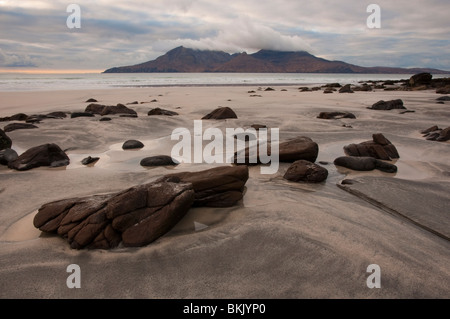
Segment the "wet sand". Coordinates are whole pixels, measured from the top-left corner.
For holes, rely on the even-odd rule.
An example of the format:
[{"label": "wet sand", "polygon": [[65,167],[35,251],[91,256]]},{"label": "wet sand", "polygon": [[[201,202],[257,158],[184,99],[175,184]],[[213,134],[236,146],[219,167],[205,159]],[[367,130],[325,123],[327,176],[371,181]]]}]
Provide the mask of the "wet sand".
[{"label": "wet sand", "polygon": [[[0,117],[17,113],[36,114],[57,111],[75,112],[85,110],[87,98],[96,98],[101,104],[112,105],[136,101],[145,103],[127,106],[138,112],[139,118],[120,118],[113,115],[111,122],[98,122],[99,118],[49,119],[37,124],[38,129],[8,132],[14,148],[19,154],[31,147],[46,143],[55,143],[67,151],[72,163],[64,168],[39,168],[20,173],[0,165],[0,298],[450,298],[450,244],[448,240],[449,206],[448,187],[450,180],[450,143],[427,142],[418,131],[434,125],[444,128],[450,126],[450,109],[448,104],[436,104],[437,95],[432,91],[402,92],[356,92],[352,94],[324,94],[320,92],[298,92],[297,87],[274,86],[275,91],[267,92],[250,87],[165,87],[79,91],[0,93]],[[154,155],[169,155],[174,144],[169,137],[175,128],[184,127],[192,131],[194,122],[219,106],[229,106],[238,114],[238,120],[203,121],[203,127],[232,128],[260,124],[280,129],[280,141],[306,135],[319,144],[319,159],[329,171],[328,181],[316,185],[288,182],[281,177],[290,165],[282,162],[276,175],[262,175],[258,166],[251,167],[243,202],[232,208],[193,208],[173,230],[145,248],[119,248],[108,251],[72,250],[62,238],[41,233],[32,226],[32,218],[41,205],[58,199],[117,191],[154,180],[166,174],[184,170],[203,170],[219,164],[182,164],[174,168],[144,168],[138,164],[142,158]],[[344,155],[343,146],[370,140],[373,133],[383,133],[398,149],[401,158],[394,162],[399,169],[395,175],[378,171],[358,172],[333,165],[334,158]],[[366,109],[378,100],[403,99],[406,107],[416,113],[399,114],[399,110],[377,111]],[[80,289],[68,289],[66,266],[77,263],[82,271]],[[381,289],[368,289],[366,267],[377,263],[381,268]],[[315,118],[321,111],[346,111],[354,113],[358,119],[324,120]],[[140,139],[146,146],[138,151],[122,151],[121,144],[128,139]],[[147,116],[148,110],[157,107],[177,111],[179,117]],[[85,167],[79,162],[86,156],[97,156],[101,159],[93,166]],[[345,178],[360,182],[347,186],[359,192],[349,192],[337,186]],[[251,97],[248,91],[253,89],[260,97]],[[10,122],[1,122],[2,128]]]}]

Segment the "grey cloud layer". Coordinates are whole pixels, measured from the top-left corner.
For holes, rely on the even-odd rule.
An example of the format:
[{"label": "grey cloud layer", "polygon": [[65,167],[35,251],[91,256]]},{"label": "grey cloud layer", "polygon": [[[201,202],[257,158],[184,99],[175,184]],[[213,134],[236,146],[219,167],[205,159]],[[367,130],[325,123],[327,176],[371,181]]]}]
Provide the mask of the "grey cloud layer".
[{"label": "grey cloud layer", "polygon": [[37,1],[0,1],[0,67],[18,67],[104,69],[114,66],[143,62],[155,58],[166,51],[179,45],[189,46],[194,48],[223,50],[231,53],[244,51],[253,52],[261,48],[280,50],[305,50],[320,56],[368,66],[382,65],[408,67],[434,67],[449,70],[450,24],[447,14],[450,8],[449,0],[415,1],[377,1],[382,10],[382,29],[368,30],[365,22],[369,15],[366,11],[367,4],[361,1],[344,1],[319,0],[315,1],[287,0],[264,2],[254,0],[240,1],[230,0],[226,1],[178,0],[78,1],[82,11],[82,29],[70,30],[66,27],[67,11],[67,0]]}]

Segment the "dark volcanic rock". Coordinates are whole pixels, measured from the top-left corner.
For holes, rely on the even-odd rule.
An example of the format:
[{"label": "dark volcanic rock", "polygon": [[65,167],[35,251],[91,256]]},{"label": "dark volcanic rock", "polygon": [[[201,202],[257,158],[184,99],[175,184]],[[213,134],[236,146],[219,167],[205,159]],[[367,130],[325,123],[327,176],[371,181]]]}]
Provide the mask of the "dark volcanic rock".
[{"label": "dark volcanic rock", "polygon": [[395,165],[383,162],[383,161],[376,159],[372,157],[360,157],[345,156],[335,159],[334,165],[345,167],[353,170],[362,171],[370,171],[376,169],[389,173],[393,173],[397,172],[397,168]]},{"label": "dark volcanic rock", "polygon": [[319,165],[304,160],[300,160],[295,162],[289,167],[284,176],[284,179],[295,182],[301,182],[318,183],[322,182],[327,179],[328,175],[328,170]]},{"label": "dark volcanic rock", "polygon": [[173,180],[179,180],[186,183],[192,183],[195,194],[194,206],[221,207],[229,207],[234,205],[243,198],[243,193],[245,184],[249,177],[248,166],[220,166],[222,167],[213,168],[208,170],[196,172],[184,172],[167,175],[159,179],[168,181]]},{"label": "dark volcanic rock", "polygon": [[217,120],[222,119],[226,119],[230,118],[233,119],[237,119],[237,115],[236,114],[231,108],[227,107],[219,107],[212,112],[204,116],[202,119],[215,119]]},{"label": "dark volcanic rock", "polygon": [[402,109],[406,109],[403,104],[403,101],[400,99],[396,99],[398,100],[385,101],[381,100],[371,106],[373,107],[369,107],[369,109],[378,110],[383,110]]},{"label": "dark volcanic rock", "polygon": [[339,93],[353,93],[355,92],[351,89],[351,85],[349,84],[344,85],[342,88],[339,89]]},{"label": "dark volcanic rock", "polygon": [[12,145],[12,141],[5,133],[1,128],[0,130],[0,150],[6,149],[11,147]]},{"label": "dark volcanic rock", "polygon": [[88,156],[88,157],[83,159],[81,162],[83,165],[89,165],[97,162],[100,158],[98,157],[94,157]]},{"label": "dark volcanic rock", "polygon": [[126,150],[135,149],[139,149],[144,147],[144,144],[141,142],[137,140],[129,140],[123,143],[125,144],[122,145],[122,149]]},{"label": "dark volcanic rock", "polygon": [[409,81],[409,85],[412,87],[431,84],[432,79],[432,75],[429,73],[420,73],[412,76]]},{"label": "dark volcanic rock", "polygon": [[18,156],[17,152],[9,148],[7,148],[3,150],[0,150],[0,164],[3,165],[8,165],[9,163],[10,162],[15,160],[19,157]]},{"label": "dark volcanic rock", "polygon": [[381,134],[374,134],[372,141],[363,142],[359,144],[351,144],[344,147],[344,150],[347,156],[366,157],[372,157],[378,159],[384,160],[388,160],[395,159],[400,157],[397,150],[393,144]]},{"label": "dark volcanic rock", "polygon": [[324,119],[336,119],[345,118],[356,119],[356,117],[354,114],[347,112],[321,112],[317,118]]},{"label": "dark volcanic rock", "polygon": [[9,121],[26,121],[28,117],[29,116],[23,113],[19,113],[9,117],[4,117],[0,118],[0,122]]},{"label": "dark volcanic rock", "polygon": [[33,223],[35,227],[45,232],[57,233],[68,241],[71,247],[76,249],[89,248],[109,249],[116,247],[122,242],[124,246],[144,246],[154,241],[169,231],[189,210],[194,200],[194,192],[190,183],[156,182],[130,188],[118,193],[62,200],[43,205],[35,216]]},{"label": "dark volcanic rock", "polygon": [[446,127],[448,128],[442,130],[439,137],[436,140],[441,142],[450,140],[450,127]]},{"label": "dark volcanic rock", "polygon": [[38,127],[32,124],[24,123],[12,123],[5,126],[4,129],[5,132],[11,132],[15,130],[26,129],[31,129],[38,128]]},{"label": "dark volcanic rock", "polygon": [[92,114],[107,115],[126,114],[137,115],[136,111],[133,110],[129,108],[124,105],[119,103],[120,104],[114,105],[107,105],[95,104],[91,104],[86,107],[85,112],[92,113]]},{"label": "dark volcanic rock", "polygon": [[[314,163],[317,158],[319,150],[318,144],[313,141],[308,137],[299,137],[279,144],[278,150],[279,152],[279,162],[288,162],[292,163],[299,160],[306,160]],[[234,153],[233,163],[239,165],[245,164],[246,165],[251,165],[260,164],[261,162],[259,158],[259,151],[258,153],[258,157],[256,160],[249,157],[251,153],[248,146],[245,150]],[[267,152],[268,156],[271,156],[271,146],[268,142],[267,148]],[[244,158],[240,162],[240,157]]]},{"label": "dark volcanic rock", "polygon": [[75,112],[71,114],[71,118],[86,117],[94,117],[94,114],[87,112]]},{"label": "dark volcanic rock", "polygon": [[61,149],[58,145],[54,144],[44,144],[30,149],[25,152],[19,156],[16,160],[9,162],[8,167],[14,169],[21,171],[28,170],[34,168],[43,166],[54,167],[58,167],[65,166],[69,165],[70,161],[69,157]]},{"label": "dark volcanic rock", "polygon": [[174,166],[180,164],[170,156],[163,155],[159,155],[161,156],[154,156],[145,158],[140,161],[140,165],[145,167],[162,166]]},{"label": "dark volcanic rock", "polygon": [[156,115],[174,116],[179,115],[177,112],[172,111],[159,108],[157,108],[150,110],[148,113],[149,116]]}]

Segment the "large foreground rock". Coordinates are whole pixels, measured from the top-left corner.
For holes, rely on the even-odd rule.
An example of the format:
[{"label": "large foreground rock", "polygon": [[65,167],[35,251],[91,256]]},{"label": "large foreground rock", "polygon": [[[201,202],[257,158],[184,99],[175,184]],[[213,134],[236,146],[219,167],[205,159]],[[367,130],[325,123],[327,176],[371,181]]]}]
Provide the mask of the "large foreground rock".
[{"label": "large foreground rock", "polygon": [[295,182],[299,182],[318,183],[322,182],[326,180],[328,176],[328,170],[321,166],[304,160],[300,160],[295,162],[289,167],[284,176],[284,179]]},{"label": "large foreground rock", "polygon": [[231,108],[227,107],[219,107],[210,113],[204,116],[202,119],[215,119],[217,120],[222,119],[226,119],[230,118],[232,119],[236,119],[238,118],[236,114]]},{"label": "large foreground rock", "polygon": [[[310,162],[315,162],[317,158],[319,150],[318,144],[311,139],[312,138],[301,136],[303,137],[298,137],[279,144],[279,161],[292,163],[299,160],[306,160]],[[256,164],[260,164],[259,151],[258,152],[258,157],[255,163],[254,159],[249,158],[251,153],[248,146],[245,150],[236,152],[233,159],[233,163],[238,164],[243,164],[247,165]],[[271,155],[271,145],[272,144],[268,143],[267,148],[267,152],[270,157]],[[239,162],[239,157],[241,156],[245,157],[243,163]],[[240,153],[244,152],[245,154]]]},{"label": "large foreground rock", "polygon": [[244,187],[249,177],[248,166],[223,166],[197,172],[183,172],[167,175],[159,179],[162,181],[178,181],[192,183],[195,194],[194,206],[221,207],[229,207],[234,205],[243,198]]},{"label": "large foreground rock", "polygon": [[344,147],[344,150],[347,156],[366,157],[372,157],[377,159],[386,160],[390,160],[400,158],[399,154],[395,146],[386,138],[382,134],[378,133],[379,134],[373,134],[373,140],[360,143],[361,144],[351,144]]},{"label": "large foreground rock", "polygon": [[375,169],[378,169],[384,172],[393,173],[397,172],[397,166],[389,163],[386,163],[380,160],[376,159],[372,157],[360,157],[344,156],[335,159],[334,162],[335,165],[345,167],[353,170],[360,171],[371,171]]},{"label": "large foreground rock", "polygon": [[0,150],[3,150],[11,147],[12,145],[12,141],[5,133],[1,128],[0,130]]},{"label": "large foreground rock", "polygon": [[34,168],[43,166],[54,167],[58,167],[65,166],[69,165],[70,161],[69,157],[66,154],[58,145],[54,144],[44,144],[30,149],[25,152],[19,156],[16,160],[9,162],[8,167],[14,169],[21,171],[28,170]]},{"label": "large foreground rock", "polygon": [[34,218],[34,226],[45,232],[56,233],[67,240],[72,248],[78,249],[87,248],[94,248],[107,249],[116,247],[122,242],[124,246],[143,246],[149,244],[169,231],[188,211],[194,200],[194,192],[190,183],[155,182],[130,188],[122,192],[104,195],[98,195],[81,198],[68,199],[45,204],[40,208]]}]

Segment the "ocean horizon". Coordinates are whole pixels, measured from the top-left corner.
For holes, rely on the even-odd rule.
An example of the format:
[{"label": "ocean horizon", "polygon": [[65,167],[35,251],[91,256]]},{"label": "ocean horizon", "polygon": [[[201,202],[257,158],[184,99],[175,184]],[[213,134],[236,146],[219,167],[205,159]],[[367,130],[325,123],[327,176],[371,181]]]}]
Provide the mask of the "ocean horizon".
[{"label": "ocean horizon", "polygon": [[[97,89],[108,89],[132,87],[196,86],[255,86],[284,85],[288,86],[295,85],[303,86],[322,85],[329,83],[354,84],[366,81],[377,81],[409,79],[413,74],[333,74],[311,73],[122,73],[114,74],[96,73],[76,74],[72,73],[62,74],[35,74],[13,73],[0,73],[0,92],[35,91],[72,90]],[[435,74],[433,78],[450,77],[450,74]]]}]

